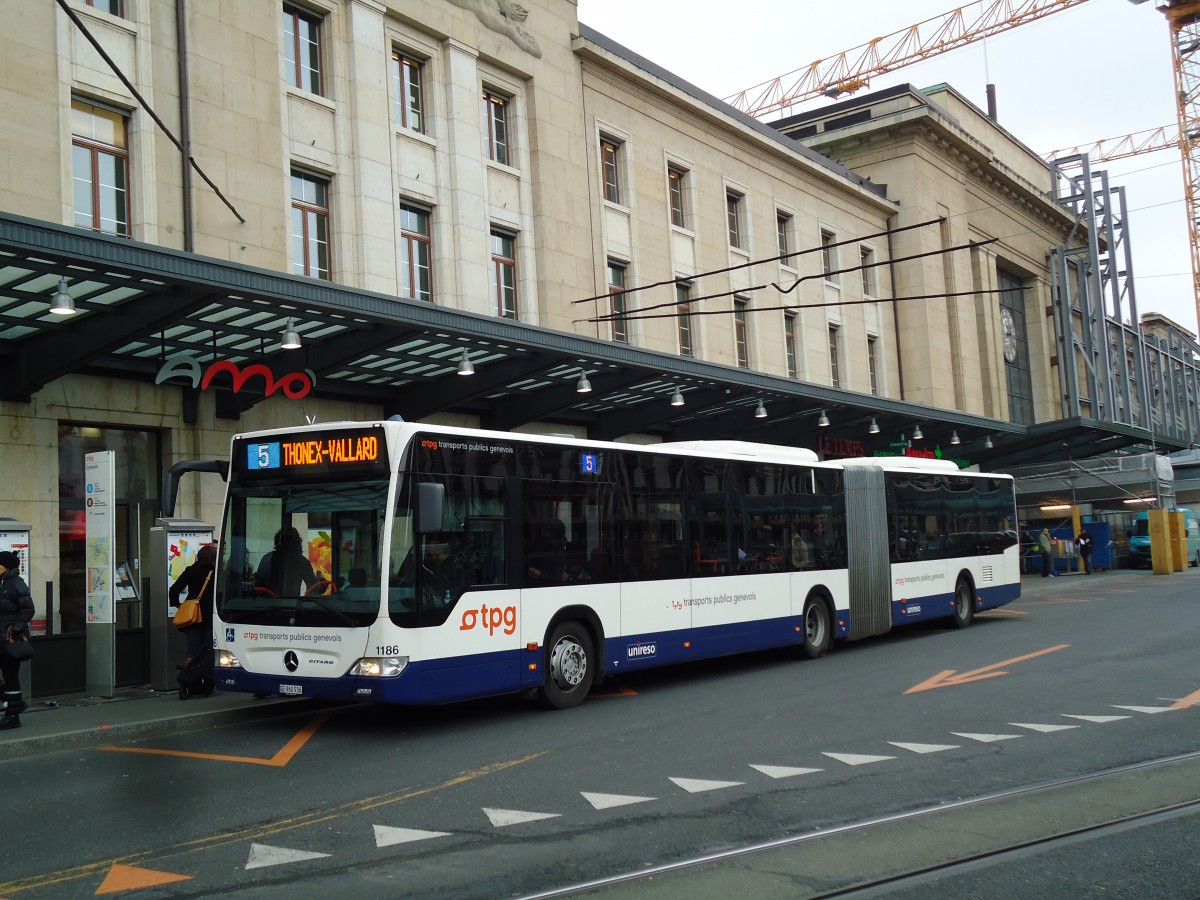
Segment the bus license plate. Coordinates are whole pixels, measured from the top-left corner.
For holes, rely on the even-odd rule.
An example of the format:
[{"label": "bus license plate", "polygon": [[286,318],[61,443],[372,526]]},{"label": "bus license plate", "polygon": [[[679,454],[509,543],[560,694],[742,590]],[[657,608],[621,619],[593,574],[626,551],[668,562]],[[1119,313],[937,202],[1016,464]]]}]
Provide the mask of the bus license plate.
[{"label": "bus license plate", "polygon": [[302,695],[303,691],[302,685],[298,685],[280,684],[279,689],[280,695]]}]

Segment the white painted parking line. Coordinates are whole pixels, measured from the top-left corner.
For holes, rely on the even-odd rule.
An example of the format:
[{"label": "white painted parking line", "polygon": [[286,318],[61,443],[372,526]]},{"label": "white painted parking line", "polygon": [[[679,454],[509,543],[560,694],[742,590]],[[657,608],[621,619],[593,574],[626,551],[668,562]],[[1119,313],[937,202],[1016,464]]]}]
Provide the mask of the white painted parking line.
[{"label": "white painted parking line", "polygon": [[986,743],[996,742],[1020,738],[1022,735],[989,734],[971,733],[963,733],[951,732],[956,736]]},{"label": "white painted parking line", "polygon": [[1034,723],[1025,723],[1011,722],[1007,724],[1017,727],[1029,729],[1041,733],[1050,733],[1078,728],[1080,726],[1072,725],[1038,724]]},{"label": "white painted parking line", "polygon": [[740,786],[745,782],[690,779],[670,777],[669,780],[689,793],[697,793]]},{"label": "white painted parking line", "polygon": [[1110,723],[1110,722],[1129,719],[1129,716],[1121,715],[1085,715],[1063,714],[1063,716],[1098,724]]},{"label": "white painted parking line", "polygon": [[1114,708],[1122,709],[1149,714],[1154,714],[1172,711],[1172,707],[1129,706],[1127,705],[1113,705]]},{"label": "white painted parking line", "polygon": [[581,792],[580,793],[595,809],[600,810],[630,805],[658,800],[654,797],[649,797]]},{"label": "white painted parking line", "polygon": [[816,773],[824,770],[815,768],[784,767],[780,766],[760,765],[750,764],[752,768],[774,779],[779,779],[796,776]]},{"label": "white painted parking line", "polygon": [[483,811],[488,817],[494,827],[505,827],[517,824],[521,824],[560,816],[562,814],[521,811],[515,810],[483,808]]},{"label": "white painted parking line", "polygon": [[897,742],[889,741],[888,743],[894,746],[920,754],[927,754],[945,751],[955,749],[960,749],[960,745],[951,745]]},{"label": "white painted parking line", "polygon": [[451,835],[447,832],[431,831],[391,827],[379,825],[374,825],[376,844],[378,848],[413,842]]},{"label": "white painted parking line", "polygon": [[848,765],[855,766],[870,764],[894,759],[897,757],[889,756],[870,755],[860,754],[849,754],[826,752],[822,752],[823,755]]},{"label": "white painted parking line", "polygon": [[327,857],[331,854],[292,849],[252,843],[245,869],[252,869]]}]

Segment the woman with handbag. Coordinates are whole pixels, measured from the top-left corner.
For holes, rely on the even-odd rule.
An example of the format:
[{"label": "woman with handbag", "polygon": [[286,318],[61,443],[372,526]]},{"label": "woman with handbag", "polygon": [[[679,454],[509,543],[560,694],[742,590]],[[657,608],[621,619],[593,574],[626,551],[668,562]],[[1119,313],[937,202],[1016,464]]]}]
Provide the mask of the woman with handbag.
[{"label": "woman with handbag", "polygon": [[[205,545],[198,550],[195,561],[183,571],[169,589],[169,597],[172,605],[180,606],[195,601],[198,605],[198,618],[192,623],[180,628],[186,638],[186,656],[182,665],[185,669],[192,660],[198,657],[203,649],[212,646],[212,617],[213,581],[216,559],[216,548],[212,545]],[[180,596],[185,593],[187,600],[181,605]]]},{"label": "woman with handbag", "polygon": [[[25,709],[19,677],[21,662],[30,657],[29,624],[34,615],[34,605],[30,591],[19,572],[20,560],[16,552],[4,551],[0,553],[0,643],[0,671],[3,677],[3,698],[6,703],[5,713],[0,722],[0,731],[20,727],[20,714]],[[24,644],[11,650],[9,645]]]}]

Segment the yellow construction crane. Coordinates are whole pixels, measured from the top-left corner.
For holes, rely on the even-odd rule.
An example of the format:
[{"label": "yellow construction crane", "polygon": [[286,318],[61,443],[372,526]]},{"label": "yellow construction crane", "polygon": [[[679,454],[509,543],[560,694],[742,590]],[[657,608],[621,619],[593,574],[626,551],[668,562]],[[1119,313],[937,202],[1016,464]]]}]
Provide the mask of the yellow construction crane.
[{"label": "yellow construction crane", "polygon": [[1086,145],[1082,144],[1053,151],[1044,155],[1047,161],[1069,157],[1086,156],[1090,163],[1107,162],[1168,149],[1180,149],[1178,126],[1161,126],[1120,136],[1102,139]]},{"label": "yellow construction crane", "polygon": [[791,107],[818,96],[836,97],[868,87],[871,77],[886,73],[1082,4],[1089,0],[978,0],[888,35],[875,38],[859,46],[772,79],[728,97],[725,102],[755,117],[786,113]]}]

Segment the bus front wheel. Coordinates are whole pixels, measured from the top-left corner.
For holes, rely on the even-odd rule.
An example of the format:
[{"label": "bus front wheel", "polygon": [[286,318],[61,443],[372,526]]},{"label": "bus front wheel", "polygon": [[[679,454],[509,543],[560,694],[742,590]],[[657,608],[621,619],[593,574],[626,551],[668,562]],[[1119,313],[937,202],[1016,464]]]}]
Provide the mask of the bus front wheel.
[{"label": "bus front wheel", "polygon": [[591,639],[587,630],[579,622],[569,621],[556,626],[547,644],[542,686],[538,692],[538,699],[544,707],[556,709],[565,709],[578,706],[588,694],[595,676],[595,662]]},{"label": "bus front wheel", "polygon": [[953,618],[954,624],[957,628],[965,628],[972,623],[974,612],[974,598],[970,583],[964,578],[960,577],[956,585],[954,597],[954,614]]},{"label": "bus front wheel", "polygon": [[804,637],[800,648],[803,656],[809,659],[815,659],[824,655],[829,648],[832,633],[829,609],[822,597],[814,595],[806,600],[803,612]]}]

